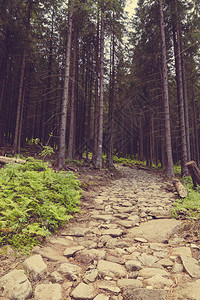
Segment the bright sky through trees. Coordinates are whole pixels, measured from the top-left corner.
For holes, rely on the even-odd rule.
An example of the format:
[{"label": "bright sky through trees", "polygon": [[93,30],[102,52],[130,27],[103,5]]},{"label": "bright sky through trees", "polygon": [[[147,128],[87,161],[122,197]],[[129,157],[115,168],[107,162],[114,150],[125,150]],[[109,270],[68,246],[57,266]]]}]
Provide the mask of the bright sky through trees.
[{"label": "bright sky through trees", "polygon": [[127,0],[126,7],[125,5],[125,10],[130,14],[128,15],[132,15],[135,11],[133,10],[136,8],[137,4],[137,0]]}]

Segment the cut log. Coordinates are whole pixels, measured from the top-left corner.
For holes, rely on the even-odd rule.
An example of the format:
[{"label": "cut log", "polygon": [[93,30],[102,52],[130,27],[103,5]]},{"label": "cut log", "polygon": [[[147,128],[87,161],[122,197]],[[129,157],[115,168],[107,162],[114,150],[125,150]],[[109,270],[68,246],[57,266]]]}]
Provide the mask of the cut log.
[{"label": "cut log", "polygon": [[19,158],[14,158],[2,156],[0,156],[0,164],[4,164],[12,162],[15,163],[20,163],[25,164],[26,162],[26,160],[18,159]]},{"label": "cut log", "polygon": [[175,185],[176,190],[181,198],[185,198],[188,194],[188,192],[184,186],[178,179],[174,179],[173,181],[174,187]]},{"label": "cut log", "polygon": [[197,165],[195,161],[191,161],[186,164],[186,165],[188,169],[190,175],[191,175],[193,182],[194,187],[197,187],[197,185],[200,185],[200,170]]}]

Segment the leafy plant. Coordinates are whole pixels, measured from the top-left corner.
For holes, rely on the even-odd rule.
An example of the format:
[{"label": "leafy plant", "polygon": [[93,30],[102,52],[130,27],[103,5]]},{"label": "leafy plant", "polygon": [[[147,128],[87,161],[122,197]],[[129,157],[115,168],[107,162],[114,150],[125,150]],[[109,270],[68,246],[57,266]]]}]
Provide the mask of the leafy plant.
[{"label": "leafy plant", "polygon": [[32,158],[28,158],[26,164],[9,164],[0,169],[0,244],[8,243],[16,247],[31,247],[43,238],[53,232],[71,218],[73,214],[79,212],[79,200],[81,196],[79,182],[71,172],[55,172],[45,163],[41,160],[35,160]]},{"label": "leafy plant", "polygon": [[191,177],[185,177],[183,180],[185,186],[188,191],[189,191],[188,196],[183,199],[178,199],[175,201],[172,213],[175,218],[182,216],[184,216],[184,218],[191,219],[199,219],[200,217],[200,191],[198,186],[197,189],[193,189],[193,185]]}]

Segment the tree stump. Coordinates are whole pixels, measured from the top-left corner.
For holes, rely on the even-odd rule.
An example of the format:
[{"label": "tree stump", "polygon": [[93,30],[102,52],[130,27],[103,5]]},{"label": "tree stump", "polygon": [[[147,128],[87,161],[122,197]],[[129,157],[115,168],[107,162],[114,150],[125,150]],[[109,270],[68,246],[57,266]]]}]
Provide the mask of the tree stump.
[{"label": "tree stump", "polygon": [[186,164],[186,165],[188,169],[190,175],[191,175],[194,187],[198,187],[196,186],[200,185],[200,170],[197,165],[195,161],[191,161]]}]

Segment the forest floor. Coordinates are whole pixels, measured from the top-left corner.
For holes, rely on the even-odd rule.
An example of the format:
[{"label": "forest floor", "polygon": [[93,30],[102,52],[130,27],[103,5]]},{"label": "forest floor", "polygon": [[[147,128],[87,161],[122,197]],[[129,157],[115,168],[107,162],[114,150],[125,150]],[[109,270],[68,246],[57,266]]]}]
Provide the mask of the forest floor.
[{"label": "forest floor", "polygon": [[164,177],[163,173],[132,167],[118,165],[112,170],[103,169],[102,171],[96,170],[87,163],[79,165],[79,163],[67,165],[80,179],[83,192],[81,203],[81,213],[77,215],[56,234],[48,237],[42,245],[34,247],[31,253],[27,255],[22,255],[8,247],[3,247],[0,253],[0,300],[15,299],[55,300],[86,299],[104,300],[141,299],[145,300],[178,299],[200,299],[200,248],[199,223],[186,220],[176,220],[172,218],[171,210],[177,197],[171,181]]}]

